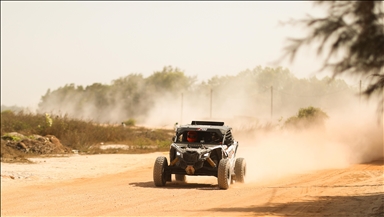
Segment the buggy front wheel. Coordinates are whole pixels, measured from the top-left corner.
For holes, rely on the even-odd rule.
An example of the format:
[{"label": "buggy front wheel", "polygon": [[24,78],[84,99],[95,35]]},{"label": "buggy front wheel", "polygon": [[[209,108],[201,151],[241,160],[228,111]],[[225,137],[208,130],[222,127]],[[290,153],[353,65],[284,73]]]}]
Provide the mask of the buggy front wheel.
[{"label": "buggy front wheel", "polygon": [[160,187],[165,185],[167,180],[167,178],[165,175],[165,169],[168,165],[167,162],[167,158],[163,156],[159,156],[156,160],[154,165],[153,172],[153,178],[155,186],[156,186]]},{"label": "buggy front wheel", "polygon": [[231,181],[231,174],[230,161],[227,159],[221,159],[219,163],[218,170],[218,184],[220,189],[228,189],[230,185]]}]

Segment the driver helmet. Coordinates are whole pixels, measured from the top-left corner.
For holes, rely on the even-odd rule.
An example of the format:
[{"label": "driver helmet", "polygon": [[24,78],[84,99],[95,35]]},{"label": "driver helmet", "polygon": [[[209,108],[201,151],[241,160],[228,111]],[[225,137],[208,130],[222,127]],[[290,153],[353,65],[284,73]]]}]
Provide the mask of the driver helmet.
[{"label": "driver helmet", "polygon": [[197,140],[197,132],[195,131],[189,131],[187,134],[187,141],[190,142],[196,142]]},{"label": "driver helmet", "polygon": [[216,133],[211,133],[211,139],[214,140],[218,139],[218,137]]}]

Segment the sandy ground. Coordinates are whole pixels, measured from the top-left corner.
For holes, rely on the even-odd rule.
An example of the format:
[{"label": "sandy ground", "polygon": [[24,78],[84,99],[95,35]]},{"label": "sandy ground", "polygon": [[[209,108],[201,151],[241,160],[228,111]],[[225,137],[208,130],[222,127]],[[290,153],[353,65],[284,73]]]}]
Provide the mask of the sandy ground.
[{"label": "sandy ground", "polygon": [[[157,156],[163,155],[167,157],[167,153],[152,153],[147,154],[80,155],[52,158],[33,158],[34,164],[1,164],[1,216],[149,216],[332,216],[384,216],[384,167],[382,159],[363,164],[356,164],[343,168],[314,170],[301,173],[294,173],[264,180],[251,180],[243,184],[235,183],[227,190],[219,190],[216,177],[187,177],[187,183],[172,182],[161,188],[155,187],[152,180],[152,174],[153,164]],[[252,171],[252,165],[248,165],[247,169]]]}]

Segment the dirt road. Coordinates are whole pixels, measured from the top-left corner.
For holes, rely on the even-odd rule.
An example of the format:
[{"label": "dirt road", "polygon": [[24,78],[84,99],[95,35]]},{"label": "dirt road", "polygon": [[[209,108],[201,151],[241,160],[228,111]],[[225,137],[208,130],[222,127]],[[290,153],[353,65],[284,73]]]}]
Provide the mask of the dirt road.
[{"label": "dirt road", "polygon": [[384,169],[383,160],[378,160],[370,163],[353,165],[347,168],[319,170],[300,174],[292,174],[271,180],[232,185],[229,190],[218,190],[217,179],[213,177],[187,177],[187,183],[172,182],[161,188],[155,187],[152,180],[152,171],[154,159],[165,152],[139,155],[110,155],[76,156],[61,158],[47,158],[33,159],[37,163],[32,165],[2,164],[1,197],[1,216],[139,216],[143,215],[160,216],[384,216],[384,210]]}]

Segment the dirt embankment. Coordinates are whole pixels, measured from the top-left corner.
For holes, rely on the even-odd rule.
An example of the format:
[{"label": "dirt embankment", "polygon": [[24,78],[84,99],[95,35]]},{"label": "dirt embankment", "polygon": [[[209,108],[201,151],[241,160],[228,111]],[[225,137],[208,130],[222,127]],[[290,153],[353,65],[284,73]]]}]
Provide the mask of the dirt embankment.
[{"label": "dirt embankment", "polygon": [[44,136],[38,135],[34,135],[26,136],[22,134],[16,132],[12,132],[6,134],[1,137],[1,162],[29,162],[28,157],[34,156],[45,155],[68,154],[74,153],[72,149],[61,144],[60,140],[53,135],[48,135]]}]

